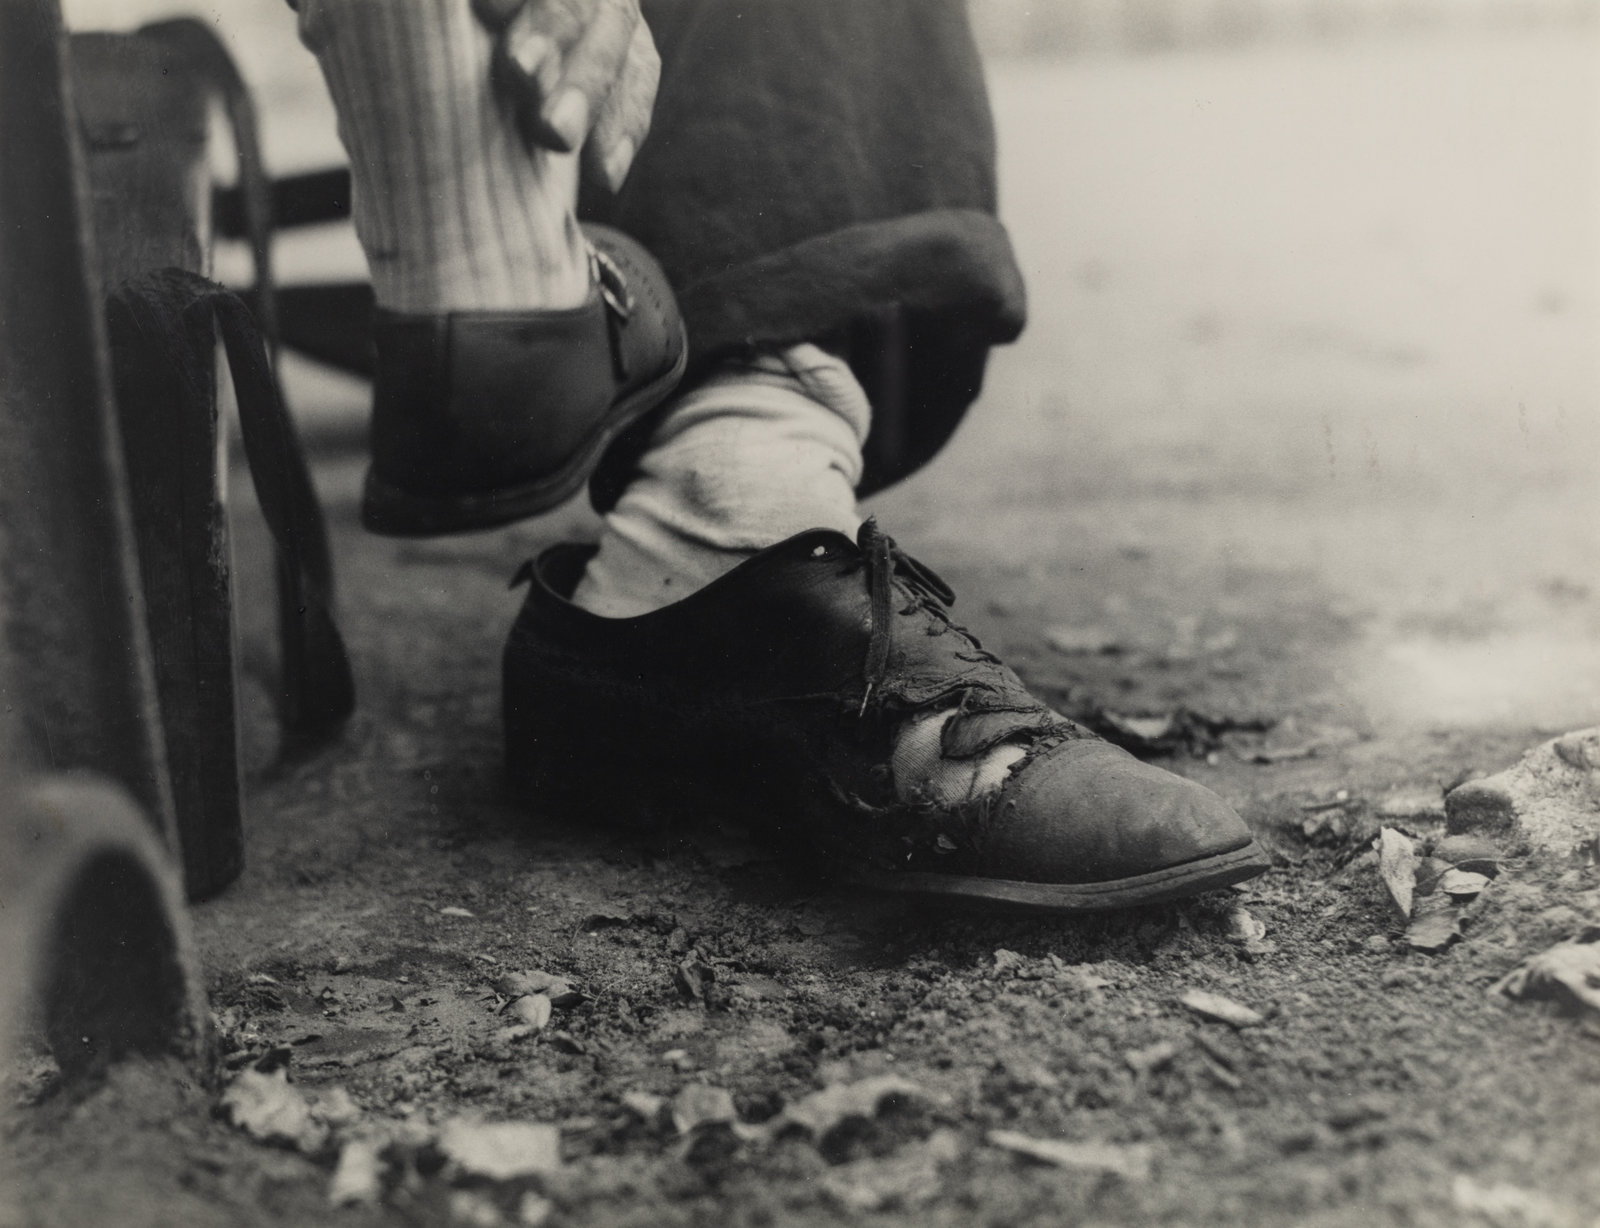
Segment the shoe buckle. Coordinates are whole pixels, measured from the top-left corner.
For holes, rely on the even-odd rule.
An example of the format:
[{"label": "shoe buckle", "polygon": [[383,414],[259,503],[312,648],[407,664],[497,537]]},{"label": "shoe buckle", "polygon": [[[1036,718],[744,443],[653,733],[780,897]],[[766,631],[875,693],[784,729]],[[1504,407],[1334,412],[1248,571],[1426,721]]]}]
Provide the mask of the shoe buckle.
[{"label": "shoe buckle", "polygon": [[592,277],[605,304],[618,319],[625,322],[631,317],[635,304],[621,271],[610,257],[591,245],[589,252]]}]

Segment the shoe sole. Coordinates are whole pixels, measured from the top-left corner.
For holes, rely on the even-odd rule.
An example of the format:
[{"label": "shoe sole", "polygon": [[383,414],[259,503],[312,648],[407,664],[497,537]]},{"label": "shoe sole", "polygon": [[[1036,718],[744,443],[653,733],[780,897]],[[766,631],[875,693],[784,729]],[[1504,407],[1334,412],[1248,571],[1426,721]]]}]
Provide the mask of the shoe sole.
[{"label": "shoe sole", "polygon": [[383,481],[369,468],[365,479],[361,516],[363,527],[374,534],[395,537],[429,537],[497,528],[546,512],[565,502],[583,486],[607,450],[619,436],[672,392],[684,373],[688,356],[686,335],[680,323],[677,360],[667,372],[617,402],[588,441],[561,469],[537,481],[478,494],[440,496],[416,494]]},{"label": "shoe sole", "polygon": [[1009,905],[1021,910],[1052,913],[1071,913],[1109,911],[1184,898],[1231,885],[1262,874],[1270,865],[1264,851],[1252,840],[1242,847],[1143,875],[1095,883],[1057,884],[935,873],[849,873],[843,876],[850,882],[876,890],[948,901],[970,900]]}]

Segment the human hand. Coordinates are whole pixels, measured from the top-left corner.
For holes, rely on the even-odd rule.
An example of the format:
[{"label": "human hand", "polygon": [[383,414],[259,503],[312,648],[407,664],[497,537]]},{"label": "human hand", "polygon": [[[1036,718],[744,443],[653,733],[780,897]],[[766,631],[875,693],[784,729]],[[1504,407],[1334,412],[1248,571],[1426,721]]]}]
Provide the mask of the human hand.
[{"label": "human hand", "polygon": [[513,103],[523,134],[530,142],[565,153],[583,147],[588,170],[614,192],[620,186],[648,129],[660,72],[659,55],[635,0],[473,0],[474,13],[495,36],[494,77]]}]

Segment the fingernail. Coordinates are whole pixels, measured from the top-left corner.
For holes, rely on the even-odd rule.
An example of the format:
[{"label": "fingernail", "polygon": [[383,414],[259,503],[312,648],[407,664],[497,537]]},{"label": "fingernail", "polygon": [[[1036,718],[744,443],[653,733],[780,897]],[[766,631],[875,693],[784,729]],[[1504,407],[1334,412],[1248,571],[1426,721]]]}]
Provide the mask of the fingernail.
[{"label": "fingernail", "polygon": [[507,50],[511,59],[525,75],[531,78],[536,78],[541,67],[556,50],[555,43],[548,36],[532,31],[515,32],[509,37]]},{"label": "fingernail", "polygon": [[575,150],[581,146],[587,134],[589,111],[588,98],[574,86],[561,91],[543,110],[544,120],[555,136],[565,143],[565,152]]},{"label": "fingernail", "polygon": [[623,138],[609,151],[604,160],[604,167],[609,186],[613,192],[619,189],[627,175],[636,151],[634,142],[628,138]]}]

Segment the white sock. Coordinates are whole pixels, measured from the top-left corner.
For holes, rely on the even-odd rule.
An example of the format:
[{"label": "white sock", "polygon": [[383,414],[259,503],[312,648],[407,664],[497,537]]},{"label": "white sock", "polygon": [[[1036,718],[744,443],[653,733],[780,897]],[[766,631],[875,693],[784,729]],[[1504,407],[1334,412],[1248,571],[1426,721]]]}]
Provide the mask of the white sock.
[{"label": "white sock", "polygon": [[[831,527],[853,537],[861,524],[853,493],[861,475],[861,450],[870,420],[870,405],[846,363],[811,344],[740,364],[730,364],[679,399],[658,428],[641,462],[641,472],[603,522],[599,546],[573,596],[574,603],[604,617],[633,617],[669,605],[709,583],[760,550],[810,528]],[[920,714],[900,729],[892,759],[893,778],[901,800],[956,807],[997,789],[1025,750],[1004,744],[970,759],[945,759],[941,752],[941,734],[955,708]]]},{"label": "white sock", "polygon": [[671,604],[724,574],[756,552],[810,528],[826,527],[854,536],[860,522],[854,492],[861,475],[861,449],[869,425],[870,405],[846,363],[809,343],[724,367],[678,399],[659,425],[640,464],[641,471],[603,521],[599,547],[572,599],[580,606],[604,617],[631,617]]},{"label": "white sock", "polygon": [[566,307],[582,304],[590,290],[587,251],[575,217],[579,157],[529,147],[490,84],[491,37],[473,16],[468,0],[299,0],[301,39],[317,57],[338,112],[340,135],[350,158],[355,226],[368,262],[379,306],[419,313]]}]

